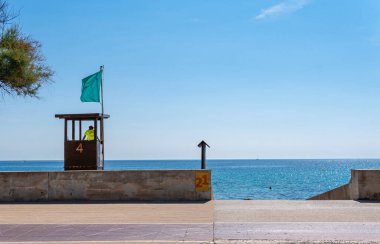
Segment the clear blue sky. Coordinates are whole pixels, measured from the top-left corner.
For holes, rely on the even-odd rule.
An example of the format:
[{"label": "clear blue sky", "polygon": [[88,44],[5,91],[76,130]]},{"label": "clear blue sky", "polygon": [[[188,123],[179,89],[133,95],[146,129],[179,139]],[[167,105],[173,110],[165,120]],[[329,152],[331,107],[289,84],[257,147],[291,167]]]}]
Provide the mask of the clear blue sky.
[{"label": "clear blue sky", "polygon": [[167,0],[102,1],[98,0],[64,1],[34,0],[13,0],[8,3],[16,10],[20,10],[20,16],[17,20],[24,32],[42,43],[42,51],[55,73],[54,82],[41,90],[41,100],[6,97],[0,101],[1,128],[0,160],[63,159],[63,121],[53,118],[56,113],[100,112],[100,106],[95,103],[80,103],[81,78],[98,71],[100,65],[105,65],[105,111],[112,116],[106,123],[106,159],[180,159],[199,158],[198,142],[204,139],[212,146],[208,153],[210,158],[380,158],[380,0],[235,0],[197,0],[189,1]]}]

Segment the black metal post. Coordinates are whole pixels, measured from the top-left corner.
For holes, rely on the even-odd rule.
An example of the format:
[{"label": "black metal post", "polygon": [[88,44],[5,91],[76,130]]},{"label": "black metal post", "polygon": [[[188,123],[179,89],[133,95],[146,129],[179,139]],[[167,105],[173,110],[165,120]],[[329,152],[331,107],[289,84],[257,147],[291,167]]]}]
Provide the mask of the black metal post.
[{"label": "black metal post", "polygon": [[206,150],[205,145],[202,145],[202,149],[201,160],[201,169],[205,169],[206,167]]},{"label": "black metal post", "polygon": [[64,140],[65,144],[67,140],[67,125],[68,127],[67,119],[65,119],[64,126]]},{"label": "black metal post", "polygon": [[198,145],[198,147],[202,148],[201,149],[201,169],[206,169],[206,146],[209,147],[210,147],[205,141],[201,141]]},{"label": "black metal post", "polygon": [[76,140],[75,139],[75,120],[72,120],[72,141]]},{"label": "black metal post", "polygon": [[79,140],[82,140],[83,136],[82,138],[82,120],[79,120]]}]

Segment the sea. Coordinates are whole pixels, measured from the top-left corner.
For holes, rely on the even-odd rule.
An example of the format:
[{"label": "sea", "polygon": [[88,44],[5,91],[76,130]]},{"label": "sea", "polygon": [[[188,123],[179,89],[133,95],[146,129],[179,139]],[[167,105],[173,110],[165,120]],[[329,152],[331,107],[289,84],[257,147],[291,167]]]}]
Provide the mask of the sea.
[{"label": "sea", "polygon": [[[212,170],[212,183],[214,198],[220,200],[225,199],[248,200],[273,200],[278,199],[299,200],[306,199],[345,184],[349,182],[351,169],[380,169],[380,159],[315,159],[303,160],[299,159],[295,160],[268,160],[255,159],[251,160],[207,160],[207,168]],[[154,169],[199,169],[201,164],[199,160],[106,160],[105,165],[105,170],[131,170]],[[0,171],[63,171],[63,160],[57,160],[55,161],[0,161]]]}]

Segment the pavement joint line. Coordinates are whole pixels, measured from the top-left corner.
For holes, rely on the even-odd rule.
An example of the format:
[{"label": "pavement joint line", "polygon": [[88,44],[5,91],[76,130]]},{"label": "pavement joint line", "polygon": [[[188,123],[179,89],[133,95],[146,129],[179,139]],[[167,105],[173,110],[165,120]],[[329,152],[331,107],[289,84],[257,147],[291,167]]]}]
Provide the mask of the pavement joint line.
[{"label": "pavement joint line", "polygon": [[342,240],[322,240],[324,241],[316,240],[307,240],[309,241],[301,240],[270,240],[272,239],[264,240],[247,240],[231,239],[229,240],[217,240],[213,243],[216,244],[295,244],[293,243],[302,244],[377,244],[380,242],[374,241],[348,241]]},{"label": "pavement joint line", "polygon": [[175,222],[164,222],[160,223],[144,222],[132,223],[134,222],[122,223],[90,223],[82,222],[84,223],[79,222],[74,224],[68,223],[48,223],[44,224],[38,223],[25,223],[21,224],[17,223],[10,223],[12,224],[6,223],[0,223],[0,226],[5,225],[60,225],[64,226],[69,225],[209,225],[213,224],[213,222],[201,223],[195,223]]},{"label": "pavement joint line", "polygon": [[53,244],[90,244],[94,243],[99,244],[106,244],[110,243],[112,244],[133,243],[144,243],[142,244],[149,243],[178,243],[199,244],[213,244],[216,242],[212,241],[191,241],[179,240],[175,241],[171,240],[144,240],[146,241],[140,240],[121,240],[117,241],[36,241],[20,242],[14,241],[16,242],[0,242],[0,244],[36,244],[34,243],[42,244],[46,243]]},{"label": "pavement joint line", "polygon": [[132,243],[141,244],[148,244],[152,243],[155,244],[159,243],[163,244],[170,243],[207,244],[274,244],[272,243],[281,244],[288,244],[292,243],[305,244],[363,244],[375,244],[380,242],[374,241],[361,241],[339,240],[307,240],[309,241],[301,240],[276,240],[272,239],[252,240],[230,239],[228,240],[202,241],[167,241],[163,240],[141,241],[137,240],[135,241],[131,240],[121,241],[42,241],[34,242],[36,241],[26,242],[0,242],[2,244],[64,244],[94,244],[92,243],[101,244],[128,244]]},{"label": "pavement joint line", "polygon": [[333,223],[340,224],[346,223],[353,224],[364,224],[362,223],[369,224],[380,224],[380,220],[378,221],[371,221],[373,222],[367,221],[354,221],[356,222],[350,221],[337,221],[333,222],[321,221],[299,221],[295,222],[291,221],[269,221],[262,222],[264,221],[250,222],[232,222],[234,221],[228,222],[222,222],[216,221],[215,224],[307,224],[305,223],[311,224],[315,224],[313,223],[320,224],[335,224]]}]

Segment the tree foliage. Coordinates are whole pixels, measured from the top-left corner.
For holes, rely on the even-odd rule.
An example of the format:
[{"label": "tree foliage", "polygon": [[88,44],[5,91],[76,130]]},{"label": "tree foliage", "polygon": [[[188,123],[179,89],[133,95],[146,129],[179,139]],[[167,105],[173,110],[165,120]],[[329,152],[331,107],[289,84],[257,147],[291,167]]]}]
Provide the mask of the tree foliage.
[{"label": "tree foliage", "polygon": [[44,64],[44,59],[40,51],[41,47],[40,43],[22,34],[18,26],[12,25],[8,26],[15,17],[9,13],[6,2],[1,0],[0,1],[0,24],[1,30],[0,47],[0,89],[3,93],[10,94],[14,94],[24,96],[37,97],[39,88],[47,82],[49,82],[53,73],[49,67]]}]

